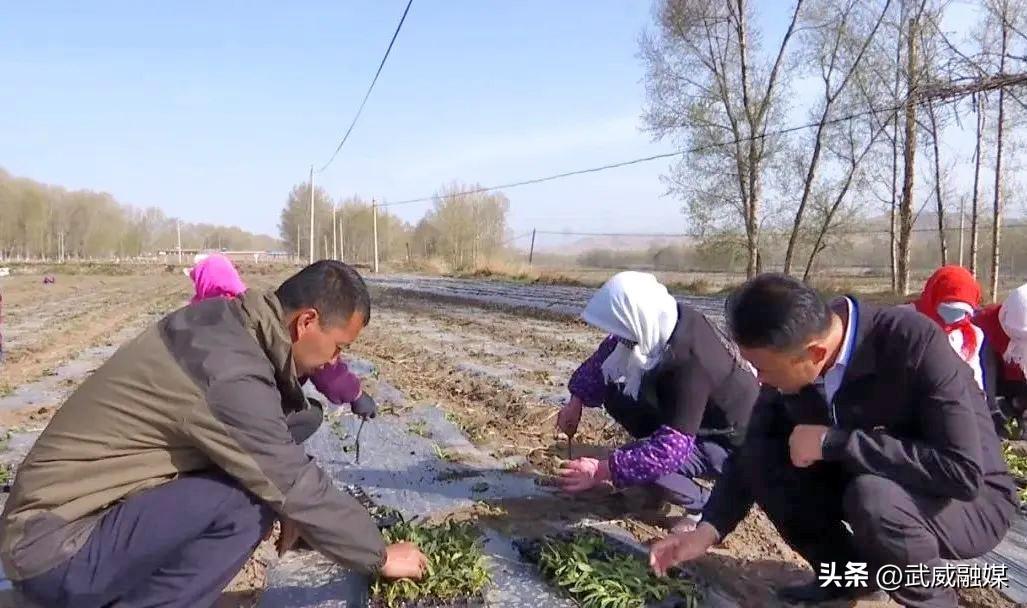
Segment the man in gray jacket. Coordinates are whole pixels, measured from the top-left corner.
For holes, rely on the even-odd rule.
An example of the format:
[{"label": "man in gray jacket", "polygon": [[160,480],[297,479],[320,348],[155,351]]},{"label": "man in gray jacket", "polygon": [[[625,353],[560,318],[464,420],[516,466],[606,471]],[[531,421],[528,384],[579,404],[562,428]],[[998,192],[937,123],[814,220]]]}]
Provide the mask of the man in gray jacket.
[{"label": "man in gray jacket", "polygon": [[406,543],[387,546],[367,512],[352,498],[338,490],[291,435],[285,417],[307,405],[298,380],[335,360],[370,320],[370,299],[361,277],[341,262],[321,261],[298,272],[272,293],[249,291],[234,300],[216,298],[193,304],[167,316],[120,349],[66,400],[21,465],[0,525],[0,555],[7,575],[29,598],[47,607],[99,608],[111,605],[128,606],[202,607],[212,605],[269,530],[275,515],[297,527],[308,544],[343,566],[392,578],[420,577],[427,561],[416,547]]}]

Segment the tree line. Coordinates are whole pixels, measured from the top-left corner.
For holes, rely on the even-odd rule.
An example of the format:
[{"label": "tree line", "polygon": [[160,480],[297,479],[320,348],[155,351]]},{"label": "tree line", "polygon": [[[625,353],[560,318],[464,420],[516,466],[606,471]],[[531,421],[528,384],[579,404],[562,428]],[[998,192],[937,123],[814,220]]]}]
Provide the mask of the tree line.
[{"label": "tree line", "polygon": [[[431,209],[414,226],[390,212],[387,201],[369,201],[353,195],[335,201],[324,189],[315,186],[313,201],[314,230],[313,251],[315,258],[330,257],[356,263],[370,263],[374,254],[373,226],[377,215],[379,260],[386,261],[440,259],[453,269],[470,268],[482,261],[498,255],[505,246],[509,201],[504,194],[496,192],[461,194],[472,190],[480,189],[480,185],[453,182],[440,188],[434,197]],[[293,187],[281,212],[279,224],[279,237],[298,258],[306,258],[311,252],[310,225],[310,183],[301,183]]]},{"label": "tree line", "polygon": [[[70,190],[13,176],[0,168],[0,260],[74,260],[149,257],[161,251],[174,251],[178,244],[179,221],[154,207],[142,209],[120,203],[107,193],[84,190]],[[278,242],[272,237],[250,233],[236,227],[181,222],[180,226],[182,247],[188,249],[272,250],[280,248]]]}]

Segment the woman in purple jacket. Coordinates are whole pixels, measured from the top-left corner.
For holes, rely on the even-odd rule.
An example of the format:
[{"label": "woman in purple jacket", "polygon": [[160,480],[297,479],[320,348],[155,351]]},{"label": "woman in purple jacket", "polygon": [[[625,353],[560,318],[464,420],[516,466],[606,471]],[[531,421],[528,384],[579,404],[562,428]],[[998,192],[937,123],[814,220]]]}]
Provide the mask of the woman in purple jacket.
[{"label": "woman in purple jacket", "polygon": [[744,439],[744,432],[760,388],[751,367],[738,355],[736,347],[702,313],[676,300],[652,274],[625,272],[613,276],[592,298],[581,315],[585,321],[609,334],[595,353],[582,364],[569,380],[571,398],[558,415],[557,428],[571,437],[576,432],[583,407],[602,407],[637,440],[614,450],[607,460],[580,458],[565,463],[560,472],[563,489],[578,493],[607,481],[618,487],[655,484],[669,491],[673,500],[692,513],[700,513],[709,495],[693,478],[717,478],[729,453]]}]

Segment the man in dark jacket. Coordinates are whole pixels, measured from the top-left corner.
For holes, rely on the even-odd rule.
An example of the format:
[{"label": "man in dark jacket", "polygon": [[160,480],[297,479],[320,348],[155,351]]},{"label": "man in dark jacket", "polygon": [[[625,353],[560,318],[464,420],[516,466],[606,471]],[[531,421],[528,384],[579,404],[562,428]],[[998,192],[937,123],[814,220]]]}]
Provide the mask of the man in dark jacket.
[{"label": "man in dark jacket", "polygon": [[271,293],[247,292],[237,299],[211,299],[177,310],[122,347],[71,395],[50,422],[22,464],[0,523],[0,556],[7,576],[31,599],[47,607],[159,606],[190,608],[212,605],[270,528],[275,514],[296,527],[311,546],[342,565],[391,577],[420,577],[426,560],[416,547],[406,543],[387,546],[364,507],[334,487],[331,480],[306,454],[290,431],[286,415],[307,406],[298,379],[334,361],[357,336],[370,318],[370,301],[364,282],[353,269],[339,262],[322,261],[303,269]]},{"label": "man in dark jacket", "polygon": [[[877,307],[844,297],[829,305],[811,287],[783,275],[761,275],[743,286],[727,303],[728,325],[745,358],[757,368],[765,393],[755,409],[744,446],[736,453],[714,491],[696,531],[672,536],[654,546],[650,557],[656,571],[699,556],[734,529],[755,502],[761,506],[785,540],[807,560],[818,574],[841,576],[850,571],[848,564],[868,564],[867,588],[817,583],[779,589],[782,599],[795,602],[815,602],[854,597],[872,590],[880,566],[941,566],[942,560],[978,557],[998,545],[1016,511],[1015,487],[1007,470],[985,400],[970,371],[950,347],[944,334],[929,319],[910,310]],[[931,574],[923,585],[918,578],[890,593],[895,600],[907,606],[956,607],[954,589],[931,586]]]}]

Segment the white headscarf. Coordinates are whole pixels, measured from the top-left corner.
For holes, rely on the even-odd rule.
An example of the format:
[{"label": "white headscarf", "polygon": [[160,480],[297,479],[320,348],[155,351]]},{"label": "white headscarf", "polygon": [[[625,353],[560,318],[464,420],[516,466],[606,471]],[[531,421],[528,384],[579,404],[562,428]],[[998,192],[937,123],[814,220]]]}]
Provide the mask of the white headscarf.
[{"label": "white headscarf", "polygon": [[1009,343],[1003,355],[1003,359],[1007,362],[1017,365],[1022,369],[1027,368],[1027,285],[1022,285],[1011,293],[1002,305],[999,314],[999,321],[1002,328],[1010,339]]},{"label": "white headscarf", "polygon": [[639,272],[622,272],[613,276],[594,294],[582,314],[582,318],[588,323],[608,333],[635,343],[633,348],[620,343],[601,365],[606,382],[624,383],[623,393],[637,399],[643,374],[657,365],[662,357],[670,337],[678,321],[678,309],[676,300],[653,275]]}]

